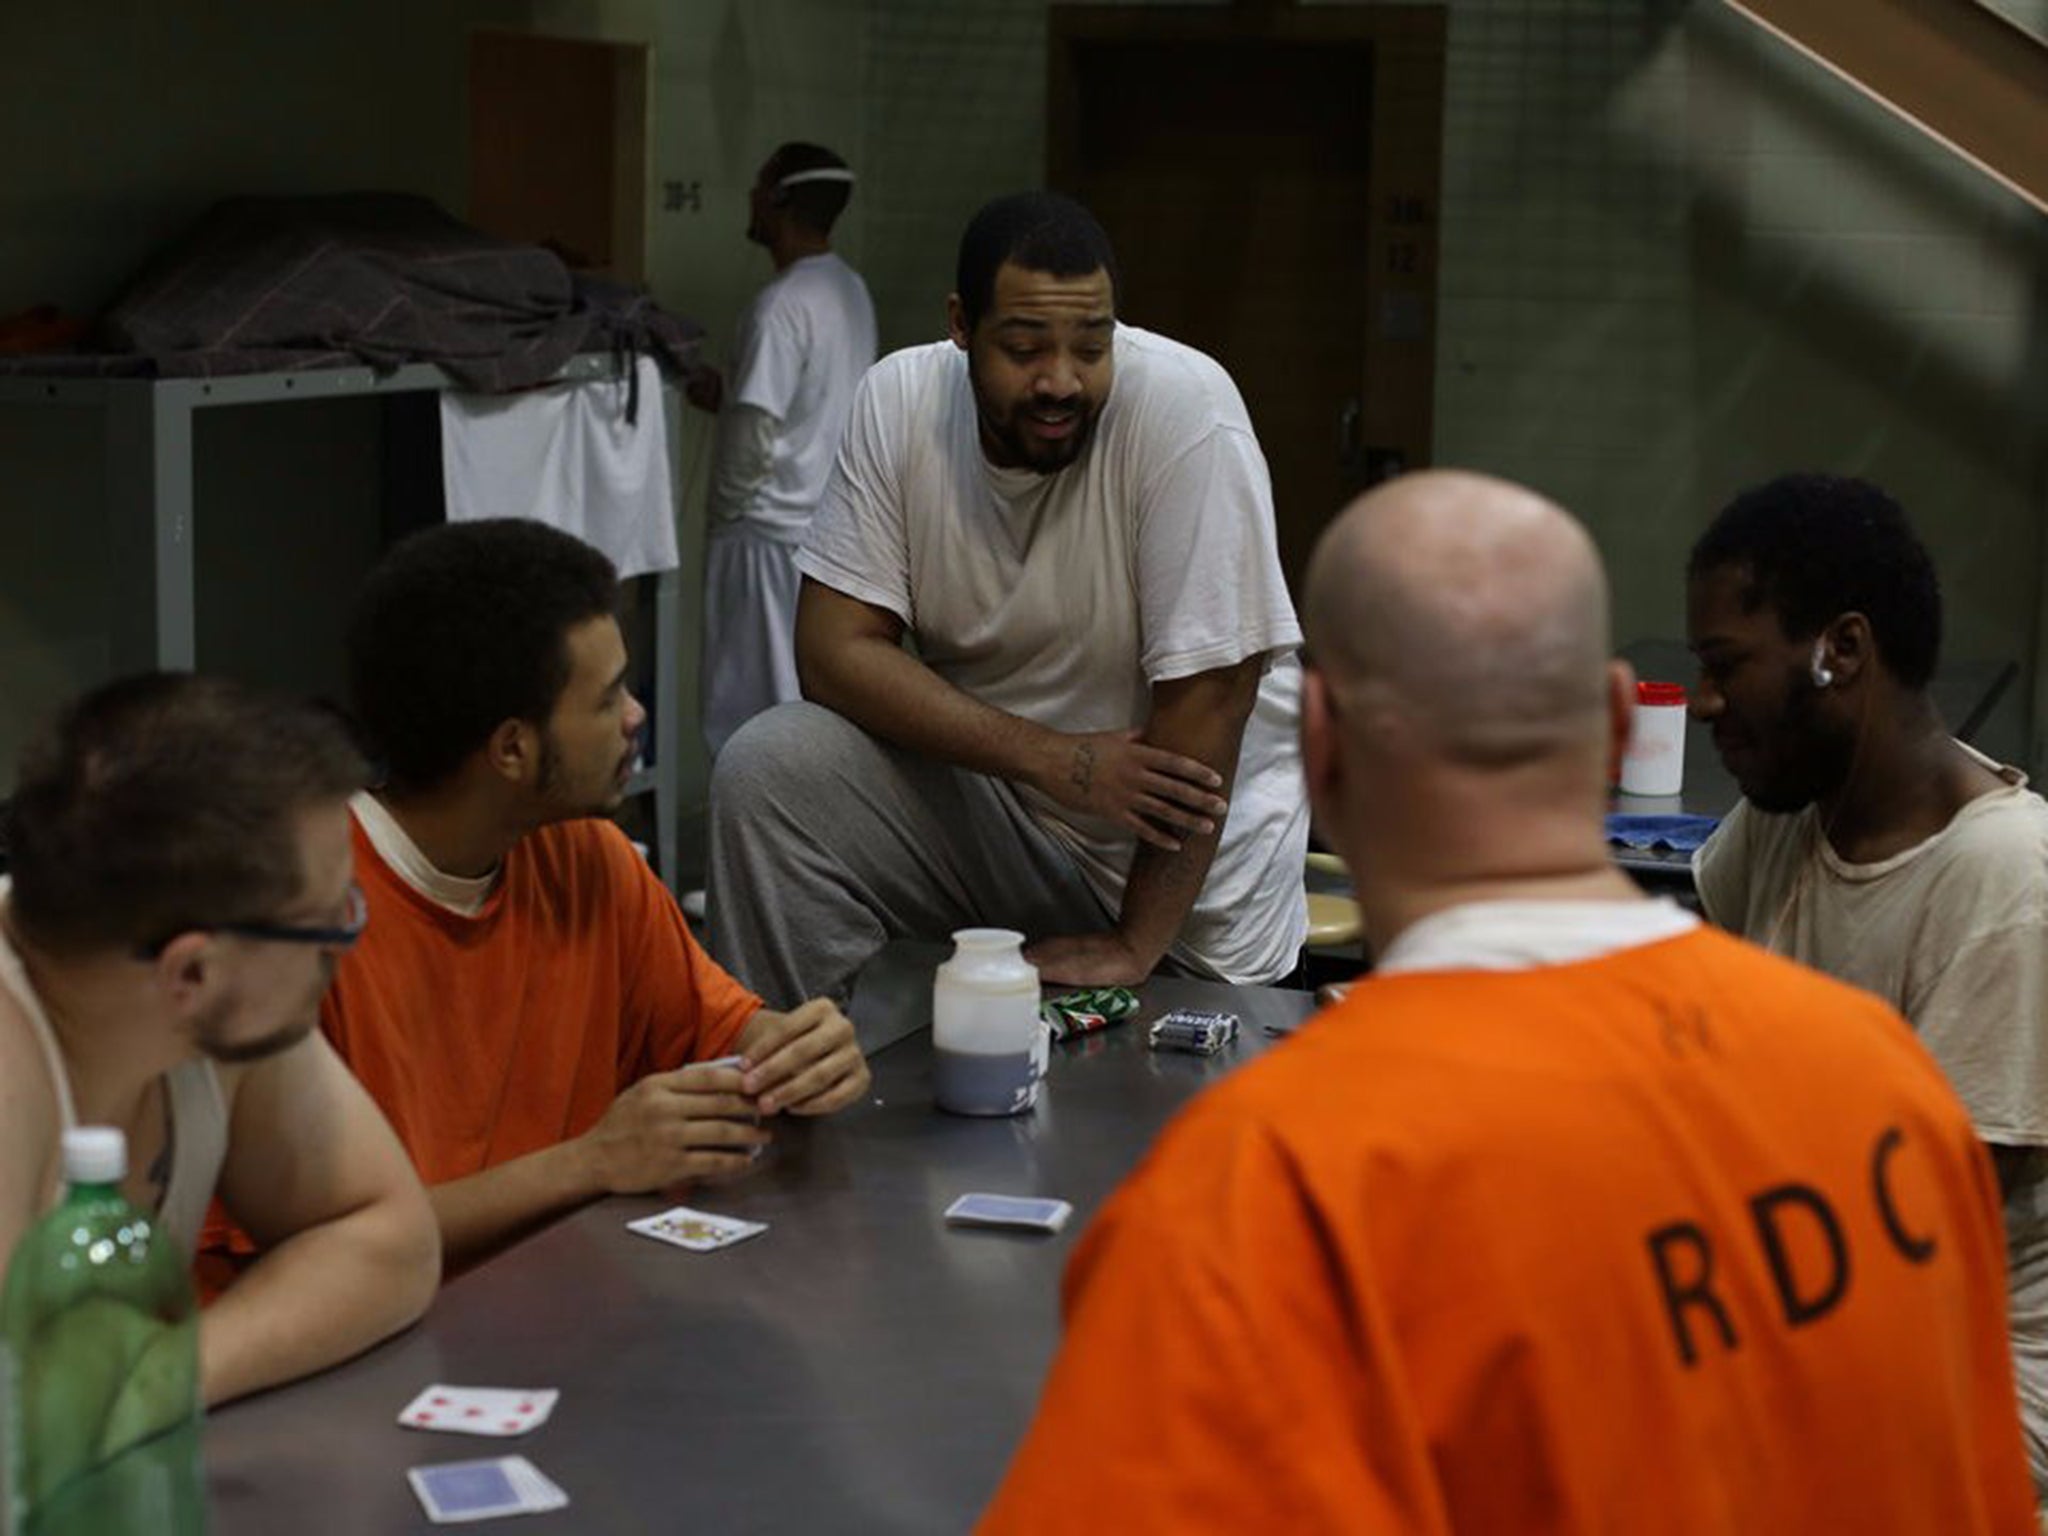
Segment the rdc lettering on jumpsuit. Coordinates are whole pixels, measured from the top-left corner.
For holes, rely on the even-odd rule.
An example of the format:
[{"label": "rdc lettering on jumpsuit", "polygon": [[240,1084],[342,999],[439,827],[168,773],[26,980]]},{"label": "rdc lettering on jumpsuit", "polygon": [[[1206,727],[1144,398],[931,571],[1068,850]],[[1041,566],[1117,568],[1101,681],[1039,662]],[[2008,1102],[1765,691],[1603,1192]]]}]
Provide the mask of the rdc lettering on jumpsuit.
[{"label": "rdc lettering on jumpsuit", "polygon": [[[1795,1181],[1769,1186],[1748,1199],[1754,1239],[1766,1261],[1787,1328],[1797,1328],[1820,1320],[1843,1302],[1852,1284],[1851,1254],[1834,1206],[1822,1189]],[[1683,1365],[1693,1367],[1700,1357],[1686,1313],[1695,1308],[1709,1316],[1728,1350],[1741,1346],[1728,1310],[1713,1290],[1715,1255],[1713,1240],[1697,1222],[1677,1221],[1651,1231],[1647,1243]],[[1876,1138],[1871,1155],[1868,1197],[1873,1201],[1892,1248],[1902,1261],[1920,1266],[1930,1262],[1938,1249],[1934,1236],[1915,1234],[1899,1209],[1890,1181],[1893,1156],[1906,1144],[1903,1131],[1889,1126]],[[1829,1256],[1826,1273],[1795,1273],[1789,1243],[1801,1223],[1824,1241]]]}]

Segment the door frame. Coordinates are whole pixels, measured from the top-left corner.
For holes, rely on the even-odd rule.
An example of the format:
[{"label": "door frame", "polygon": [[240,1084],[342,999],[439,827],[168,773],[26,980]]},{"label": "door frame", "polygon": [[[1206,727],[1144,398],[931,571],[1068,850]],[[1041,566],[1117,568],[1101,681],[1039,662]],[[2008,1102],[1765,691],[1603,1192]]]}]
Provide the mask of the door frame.
[{"label": "door frame", "polygon": [[1076,55],[1092,44],[1146,42],[1327,42],[1370,46],[1373,63],[1370,116],[1368,248],[1364,268],[1366,328],[1357,447],[1391,450],[1393,456],[1363,466],[1366,481],[1400,468],[1418,468],[1432,461],[1444,89],[1447,19],[1443,5],[1328,5],[1303,7],[1274,0],[1239,0],[1231,6],[1054,4],[1049,7],[1046,181],[1050,188],[1072,190],[1080,183],[1081,106]]}]

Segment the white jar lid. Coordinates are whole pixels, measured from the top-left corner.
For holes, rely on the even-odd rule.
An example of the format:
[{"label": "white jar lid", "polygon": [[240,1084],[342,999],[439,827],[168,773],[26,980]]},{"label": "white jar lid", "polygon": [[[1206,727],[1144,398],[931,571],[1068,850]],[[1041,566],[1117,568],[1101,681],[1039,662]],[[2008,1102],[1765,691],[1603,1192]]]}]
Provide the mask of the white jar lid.
[{"label": "white jar lid", "polygon": [[106,1126],[84,1126],[65,1131],[62,1136],[62,1162],[64,1179],[69,1184],[109,1184],[119,1182],[126,1173],[126,1154],[125,1135],[119,1128]]},{"label": "white jar lid", "polygon": [[999,928],[964,928],[953,932],[950,937],[959,950],[1022,947],[1026,937],[1021,931]]}]

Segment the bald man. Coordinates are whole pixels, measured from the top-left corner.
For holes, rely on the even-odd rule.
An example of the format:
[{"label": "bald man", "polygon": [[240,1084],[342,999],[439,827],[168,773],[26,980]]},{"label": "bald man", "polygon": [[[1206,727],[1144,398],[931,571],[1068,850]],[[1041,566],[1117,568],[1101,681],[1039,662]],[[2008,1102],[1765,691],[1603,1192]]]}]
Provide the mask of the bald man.
[{"label": "bald man", "polygon": [[1308,575],[1304,756],[1314,814],[1353,868],[1377,971],[1288,1043],[1213,1089],[1179,1119],[1081,1242],[1066,1277],[1067,1336],[1033,1425],[982,1528],[997,1532],[1085,1529],[1113,1509],[1119,1531],[1584,1532],[2029,1532],[2035,1527],[2006,1344],[1995,1180],[1965,1114],[1903,1022],[1881,1003],[1645,899],[1609,864],[1600,824],[1608,769],[1628,728],[1632,677],[1606,658],[1606,585],[1588,536],[1562,511],[1519,487],[1464,473],[1402,478],[1355,503],[1325,535]]}]

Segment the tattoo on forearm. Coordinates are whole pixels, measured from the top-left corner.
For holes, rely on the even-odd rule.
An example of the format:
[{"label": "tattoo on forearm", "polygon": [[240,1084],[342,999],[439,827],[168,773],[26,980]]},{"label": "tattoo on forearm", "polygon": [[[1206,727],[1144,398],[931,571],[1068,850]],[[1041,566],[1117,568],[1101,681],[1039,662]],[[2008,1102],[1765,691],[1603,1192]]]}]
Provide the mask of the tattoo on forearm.
[{"label": "tattoo on forearm", "polygon": [[1084,794],[1090,789],[1095,758],[1095,750],[1091,744],[1083,742],[1076,747],[1070,774],[1071,780]]}]

